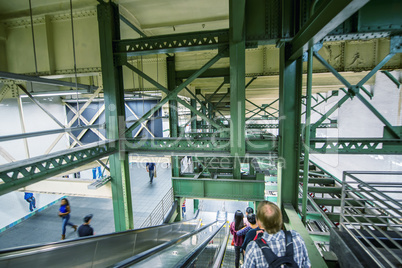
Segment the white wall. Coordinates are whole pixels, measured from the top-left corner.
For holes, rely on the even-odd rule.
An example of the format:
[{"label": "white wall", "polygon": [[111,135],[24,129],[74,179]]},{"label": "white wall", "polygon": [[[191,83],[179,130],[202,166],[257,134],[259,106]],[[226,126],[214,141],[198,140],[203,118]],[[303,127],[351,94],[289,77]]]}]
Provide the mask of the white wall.
[{"label": "white wall", "polygon": [[[22,103],[25,122],[25,126],[26,132],[31,132],[55,129],[61,128],[44,112],[28,98],[22,98]],[[20,122],[17,100],[18,99],[15,98],[11,99],[4,99],[0,104],[0,136],[18,134],[22,133]],[[43,155],[59,134],[50,135],[28,138],[28,145],[31,158],[32,157]],[[62,123],[66,123],[65,109],[59,97],[55,96],[56,97],[49,97],[37,98],[38,101],[56,118]],[[26,159],[26,156],[23,139],[10,141],[0,142],[0,146],[10,154],[14,159],[19,160]],[[64,135],[51,152],[54,152],[67,149],[67,139]],[[0,154],[0,165],[8,163]]]},{"label": "white wall", "polygon": [[[384,125],[359,99],[355,98],[352,100],[348,100],[331,118],[338,118],[338,129],[320,129],[317,133],[317,137],[323,136],[336,137],[382,137]],[[334,175],[341,179],[343,171],[359,170],[362,171],[402,171],[402,155],[334,155],[312,154],[311,159],[321,165]],[[378,72],[375,79],[375,84],[373,85],[374,95],[373,99],[368,101],[394,126],[401,126],[401,113],[402,93],[392,81],[382,73]],[[319,106],[319,111],[324,113],[336,103],[336,101],[343,97],[344,93],[340,92],[339,97],[331,99],[332,100]],[[400,81],[402,76],[402,71],[393,71],[390,73]],[[314,122],[319,116],[317,114],[312,117]],[[370,90],[370,86],[365,87]]]}]

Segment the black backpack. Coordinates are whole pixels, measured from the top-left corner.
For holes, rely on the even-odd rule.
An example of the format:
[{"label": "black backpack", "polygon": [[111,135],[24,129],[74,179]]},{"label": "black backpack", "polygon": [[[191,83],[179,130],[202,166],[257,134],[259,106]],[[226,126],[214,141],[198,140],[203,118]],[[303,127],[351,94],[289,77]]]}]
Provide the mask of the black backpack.
[{"label": "black backpack", "polygon": [[290,231],[285,231],[285,239],[286,251],[285,256],[279,257],[273,253],[273,252],[262,238],[263,237],[259,237],[255,241],[262,251],[268,263],[270,268],[293,267],[298,267],[298,266],[294,260],[293,257],[294,254],[293,247],[292,235]]}]

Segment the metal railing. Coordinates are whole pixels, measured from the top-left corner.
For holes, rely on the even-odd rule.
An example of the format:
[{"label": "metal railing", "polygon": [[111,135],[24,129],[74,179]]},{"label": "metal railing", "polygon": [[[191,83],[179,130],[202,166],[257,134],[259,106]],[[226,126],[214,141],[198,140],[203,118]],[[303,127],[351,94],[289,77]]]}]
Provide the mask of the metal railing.
[{"label": "metal railing", "polygon": [[143,228],[156,225],[159,225],[163,223],[165,215],[169,212],[171,208],[174,201],[173,188],[173,186],[166,194],[142,224],[140,228]]},{"label": "metal railing", "polygon": [[345,172],[343,174],[342,195],[340,221],[340,230],[348,233],[367,255],[380,267],[400,267],[402,263],[402,172]]}]

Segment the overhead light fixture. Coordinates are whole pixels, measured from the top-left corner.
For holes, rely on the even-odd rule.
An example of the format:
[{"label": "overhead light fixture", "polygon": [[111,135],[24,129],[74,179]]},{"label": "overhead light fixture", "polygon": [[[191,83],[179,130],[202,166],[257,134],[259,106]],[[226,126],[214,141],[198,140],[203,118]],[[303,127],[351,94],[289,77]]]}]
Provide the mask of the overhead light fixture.
[{"label": "overhead light fixture", "polygon": [[[32,96],[36,97],[40,97],[57,96],[64,96],[82,94],[89,93],[85,90],[81,90],[75,91],[69,90],[67,91],[60,91],[44,92],[35,92],[31,93]],[[25,98],[29,96],[25,94],[23,94],[19,96],[22,98]]]}]

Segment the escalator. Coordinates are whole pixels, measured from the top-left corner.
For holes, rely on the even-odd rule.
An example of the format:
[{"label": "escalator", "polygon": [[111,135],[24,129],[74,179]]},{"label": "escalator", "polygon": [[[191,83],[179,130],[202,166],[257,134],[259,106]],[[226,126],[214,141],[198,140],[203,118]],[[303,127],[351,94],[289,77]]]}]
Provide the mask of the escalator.
[{"label": "escalator", "polygon": [[225,248],[230,227],[226,224],[227,212],[218,212],[214,221],[205,225],[201,225],[201,221],[197,218],[187,221],[134,230],[67,241],[9,249],[0,251],[0,267],[103,267],[213,267],[219,267]]}]

